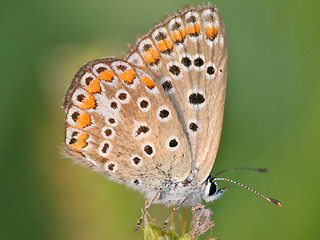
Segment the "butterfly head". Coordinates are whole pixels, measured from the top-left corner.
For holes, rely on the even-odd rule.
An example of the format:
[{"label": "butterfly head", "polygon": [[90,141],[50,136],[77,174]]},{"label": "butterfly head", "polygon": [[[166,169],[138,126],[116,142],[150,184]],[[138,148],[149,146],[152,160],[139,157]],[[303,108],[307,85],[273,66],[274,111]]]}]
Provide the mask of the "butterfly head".
[{"label": "butterfly head", "polygon": [[207,202],[210,202],[215,200],[221,197],[224,192],[228,189],[227,187],[220,189],[219,190],[218,185],[214,177],[209,175],[207,179],[204,183],[205,185],[202,198]]}]

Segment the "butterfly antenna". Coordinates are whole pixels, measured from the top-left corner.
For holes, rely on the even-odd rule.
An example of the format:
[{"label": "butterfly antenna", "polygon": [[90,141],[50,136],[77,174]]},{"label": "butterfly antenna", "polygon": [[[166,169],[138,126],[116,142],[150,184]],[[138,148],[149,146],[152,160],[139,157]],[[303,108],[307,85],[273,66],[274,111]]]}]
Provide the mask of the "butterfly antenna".
[{"label": "butterfly antenna", "polygon": [[281,202],[277,200],[266,196],[247,186],[236,181],[230,179],[224,178],[214,178],[215,181],[221,181],[219,180],[230,182],[238,185],[252,192],[269,201],[270,202],[271,202],[278,205],[278,206],[282,206],[282,203]]},{"label": "butterfly antenna", "polygon": [[215,176],[217,176],[221,174],[222,173],[232,171],[244,170],[247,171],[254,171],[262,173],[268,172],[268,169],[266,168],[227,168],[229,169],[225,169],[221,171],[214,175]]}]

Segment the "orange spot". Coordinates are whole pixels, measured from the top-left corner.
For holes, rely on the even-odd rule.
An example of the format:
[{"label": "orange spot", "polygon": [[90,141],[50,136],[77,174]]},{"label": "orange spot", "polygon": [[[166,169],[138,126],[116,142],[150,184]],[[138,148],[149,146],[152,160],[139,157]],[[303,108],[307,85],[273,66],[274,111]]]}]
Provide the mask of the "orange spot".
[{"label": "orange spot", "polygon": [[183,27],[182,29],[174,31],[171,35],[171,38],[174,39],[172,40],[176,42],[177,41],[182,41],[186,34],[185,30]]},{"label": "orange spot", "polygon": [[152,63],[156,61],[157,58],[158,60],[159,55],[158,51],[154,48],[150,48],[150,49],[146,51],[145,55],[143,56],[144,60],[148,63]]},{"label": "orange spot", "polygon": [[149,77],[145,76],[144,77],[142,81],[146,86],[152,89],[155,85],[154,83]]},{"label": "orange spot", "polygon": [[130,69],[120,74],[120,77],[122,80],[131,84],[132,83],[135,76],[134,70],[132,69]]},{"label": "orange spot", "polygon": [[102,72],[101,72],[98,77],[103,80],[107,81],[112,82],[112,78],[114,77],[114,72],[111,70],[106,70]]},{"label": "orange spot", "polygon": [[78,116],[76,121],[77,123],[75,127],[78,128],[83,128],[87,126],[91,123],[90,115],[86,112],[81,113],[79,116]]},{"label": "orange spot", "polygon": [[95,79],[91,81],[89,85],[86,89],[87,91],[91,93],[95,93],[100,91],[100,87],[99,80],[97,79]]},{"label": "orange spot", "polygon": [[72,144],[69,144],[69,146],[76,149],[80,149],[84,148],[87,144],[86,140],[88,137],[88,133],[86,132],[82,132],[79,137],[78,137],[76,142]]},{"label": "orange spot", "polygon": [[81,108],[87,109],[90,108],[94,108],[96,105],[95,99],[92,95],[88,93],[84,100],[83,100],[79,106]]},{"label": "orange spot", "polygon": [[171,49],[173,46],[172,41],[167,38],[163,39],[165,40],[160,40],[157,44],[157,46],[160,51],[164,51],[168,49]]},{"label": "orange spot", "polygon": [[199,33],[200,31],[200,24],[190,24],[188,27],[188,33],[190,34]]},{"label": "orange spot", "polygon": [[209,39],[214,39],[216,35],[217,35],[219,30],[219,26],[212,27],[210,26],[206,28],[206,34]]}]

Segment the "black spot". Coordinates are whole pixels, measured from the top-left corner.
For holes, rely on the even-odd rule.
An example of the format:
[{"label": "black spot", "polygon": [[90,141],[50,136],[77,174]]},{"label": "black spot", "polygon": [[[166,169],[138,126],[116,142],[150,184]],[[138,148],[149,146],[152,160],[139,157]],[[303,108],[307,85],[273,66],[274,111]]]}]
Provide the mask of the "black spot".
[{"label": "black spot", "polygon": [[127,67],[123,65],[118,65],[117,68],[123,72],[124,71],[128,68]]},{"label": "black spot", "polygon": [[189,129],[193,131],[194,132],[196,132],[198,130],[199,126],[195,123],[190,123],[189,125]]},{"label": "black spot", "polygon": [[158,41],[160,41],[166,39],[167,35],[165,33],[161,32],[159,32],[159,34],[154,38]]},{"label": "black spot", "polygon": [[169,146],[170,148],[174,148],[174,147],[178,146],[178,141],[176,139],[172,139],[171,141],[170,139]]},{"label": "black spot", "polygon": [[115,123],[115,119],[113,118],[109,118],[108,120],[110,124],[114,124]]},{"label": "black spot", "polygon": [[77,142],[77,139],[75,138],[71,138],[69,142],[69,144],[73,144]]},{"label": "black spot", "polygon": [[76,122],[78,118],[78,116],[81,114],[78,112],[74,112],[71,116],[74,122]]},{"label": "black spot", "polygon": [[148,126],[140,126],[136,132],[137,136],[141,134],[142,133],[146,133],[150,130]]},{"label": "black spot", "polygon": [[181,62],[185,67],[189,67],[192,63],[190,59],[191,58],[185,57],[184,56],[181,60]]},{"label": "black spot", "polygon": [[144,152],[149,155],[152,155],[153,151],[153,149],[150,145],[146,145],[144,148]]},{"label": "black spot", "polygon": [[138,179],[135,179],[134,182],[134,184],[139,185],[140,183]]},{"label": "black spot", "polygon": [[134,157],[132,160],[136,166],[137,165],[141,162],[141,159],[138,157]]},{"label": "black spot", "polygon": [[107,137],[108,137],[112,135],[112,130],[108,128],[108,130],[107,128],[104,132]]},{"label": "black spot", "polygon": [[194,33],[189,33],[189,36],[194,37],[198,37],[200,34],[200,32],[196,32]]},{"label": "black spot", "polygon": [[180,28],[181,26],[181,24],[177,22],[175,22],[172,26],[171,30],[172,29],[174,31]]},{"label": "black spot", "polygon": [[162,118],[163,119],[168,117],[169,115],[170,114],[168,110],[164,109],[162,110],[161,110],[159,114],[160,118]]},{"label": "black spot", "polygon": [[146,44],[143,46],[143,50],[146,51],[148,51],[151,47],[152,49],[152,45],[150,44]]},{"label": "black spot", "polygon": [[178,76],[180,73],[180,69],[177,65],[173,65],[169,67],[169,71],[174,75]]},{"label": "black spot", "polygon": [[160,51],[163,55],[164,54],[170,55],[173,51],[173,47],[171,48],[167,48],[166,50]]},{"label": "black spot", "polygon": [[186,20],[188,24],[189,23],[196,23],[197,20],[195,16],[192,16],[190,17]]},{"label": "black spot", "polygon": [[86,85],[89,86],[90,82],[94,79],[91,77],[87,77],[85,80]]},{"label": "black spot", "polygon": [[207,73],[210,75],[213,75],[215,72],[215,70],[213,66],[209,66],[207,69]]},{"label": "black spot", "polygon": [[143,99],[140,103],[140,107],[143,108],[147,108],[149,104],[148,101],[144,100]]},{"label": "black spot", "polygon": [[163,89],[166,91],[168,91],[173,88],[172,82],[167,80],[168,81],[166,81],[163,83],[162,84]]},{"label": "black spot", "polygon": [[158,57],[157,59],[154,60],[156,61],[149,63],[150,66],[154,66],[159,64],[160,60]]},{"label": "black spot", "polygon": [[183,43],[185,40],[185,36],[180,40],[177,40],[173,42],[178,45]]},{"label": "black spot", "polygon": [[71,137],[73,137],[79,134],[79,132],[75,131],[71,134]]},{"label": "black spot", "polygon": [[197,104],[202,104],[205,100],[204,96],[200,93],[192,93],[191,95],[190,93],[189,99],[189,103],[192,104],[196,105]]},{"label": "black spot", "polygon": [[98,73],[100,73],[106,70],[106,68],[104,67],[99,67],[97,70]]},{"label": "black spot", "polygon": [[223,70],[221,69],[218,71],[223,72]]},{"label": "black spot", "polygon": [[85,99],[85,95],[83,94],[79,94],[77,97],[77,101],[81,102]]},{"label": "black spot", "polygon": [[196,58],[194,61],[194,65],[197,67],[201,67],[204,63],[203,59],[200,57]]},{"label": "black spot", "polygon": [[113,101],[112,103],[111,101],[110,107],[114,109],[117,109],[118,105],[117,103]]},{"label": "black spot", "polygon": [[111,171],[113,171],[115,167],[115,164],[111,163],[108,165],[108,169]]},{"label": "black spot", "polygon": [[110,147],[108,143],[105,143],[101,151],[104,153],[106,153],[109,148]]},{"label": "black spot", "polygon": [[120,93],[118,96],[119,99],[121,100],[125,100],[127,98],[127,94],[125,93]]}]

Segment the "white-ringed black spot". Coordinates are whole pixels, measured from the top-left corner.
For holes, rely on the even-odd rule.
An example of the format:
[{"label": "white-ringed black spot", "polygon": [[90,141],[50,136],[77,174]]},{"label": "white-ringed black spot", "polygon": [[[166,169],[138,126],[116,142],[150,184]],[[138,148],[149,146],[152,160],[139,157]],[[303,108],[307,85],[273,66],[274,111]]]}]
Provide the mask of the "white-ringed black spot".
[{"label": "white-ringed black spot", "polygon": [[103,141],[99,146],[99,154],[103,157],[108,157],[108,156],[110,153],[113,147],[112,143],[108,141]]},{"label": "white-ringed black spot", "polygon": [[110,124],[115,124],[116,120],[113,118],[109,118],[108,121]]},{"label": "white-ringed black spot", "polygon": [[144,147],[144,152],[148,155],[152,155],[153,154],[153,150],[152,146],[148,145],[147,145],[145,146]]},{"label": "white-ringed black spot", "polygon": [[89,86],[90,84],[90,82],[94,79],[91,77],[87,77],[85,80],[86,85]]},{"label": "white-ringed black spot", "polygon": [[166,122],[170,120],[172,116],[171,117],[171,112],[167,106],[162,106],[157,109],[157,118],[162,122]]},{"label": "white-ringed black spot", "polygon": [[169,72],[174,75],[177,76],[180,74],[180,69],[177,65],[173,65],[169,67]]},{"label": "white-ringed black spot", "polygon": [[205,97],[200,93],[193,93],[189,95],[189,103],[194,105],[198,105],[204,103],[205,101]]},{"label": "white-ringed black spot", "polygon": [[109,165],[108,163],[108,170],[111,171],[111,172],[115,170],[115,164],[114,163],[110,163]]},{"label": "white-ringed black spot", "polygon": [[168,110],[164,109],[160,111],[159,116],[159,117],[163,119],[168,117],[170,113],[169,112]]},{"label": "white-ringed black spot", "polygon": [[69,144],[73,144],[77,142],[77,139],[75,138],[71,138],[69,142]]},{"label": "white-ringed black spot", "polygon": [[118,107],[118,106],[117,102],[113,101],[110,103],[110,107],[113,109],[117,109]]},{"label": "white-ringed black spot", "polygon": [[107,152],[110,147],[109,143],[104,143],[103,146],[102,150],[101,148],[102,153],[105,153],[103,154],[107,153]]},{"label": "white-ringed black spot", "polygon": [[194,132],[196,132],[197,131],[199,127],[196,123],[192,122],[189,124],[189,129]]},{"label": "white-ringed black spot", "polygon": [[140,110],[144,112],[148,112],[150,110],[151,106],[149,99],[145,97],[139,97],[137,101],[137,104]]},{"label": "white-ringed black spot", "polygon": [[115,132],[113,128],[107,126],[106,128],[105,126],[102,130],[102,133],[105,138],[110,139],[114,137],[116,132]]},{"label": "white-ringed black spot", "polygon": [[179,146],[178,145],[178,143],[176,139],[173,139],[169,141],[169,147],[172,148]]},{"label": "white-ringed black spot", "polygon": [[186,67],[188,68],[188,66],[189,68],[192,63],[189,57],[186,56],[181,59],[181,63]]},{"label": "white-ringed black spot", "polygon": [[76,111],[72,113],[71,117],[74,122],[76,122],[80,114],[78,111]]},{"label": "white-ringed black spot", "polygon": [[200,67],[203,66],[204,62],[204,60],[200,57],[196,57],[198,58],[194,59],[194,64],[196,67]]},{"label": "white-ringed black spot", "polygon": [[210,75],[213,75],[215,72],[215,70],[213,66],[209,66],[207,69],[207,73]]},{"label": "white-ringed black spot", "polygon": [[162,85],[163,89],[167,92],[169,92],[173,87],[172,82],[168,80],[162,83]]},{"label": "white-ringed black spot", "polygon": [[98,74],[106,70],[108,70],[104,67],[101,66],[96,69],[96,70]]},{"label": "white-ringed black spot", "polygon": [[174,151],[178,149],[179,147],[179,141],[177,137],[176,136],[172,136],[168,138],[166,142],[166,145],[167,149],[171,150],[169,151]]},{"label": "white-ringed black spot", "polygon": [[81,102],[86,98],[84,94],[81,94],[77,95],[77,101]]}]

